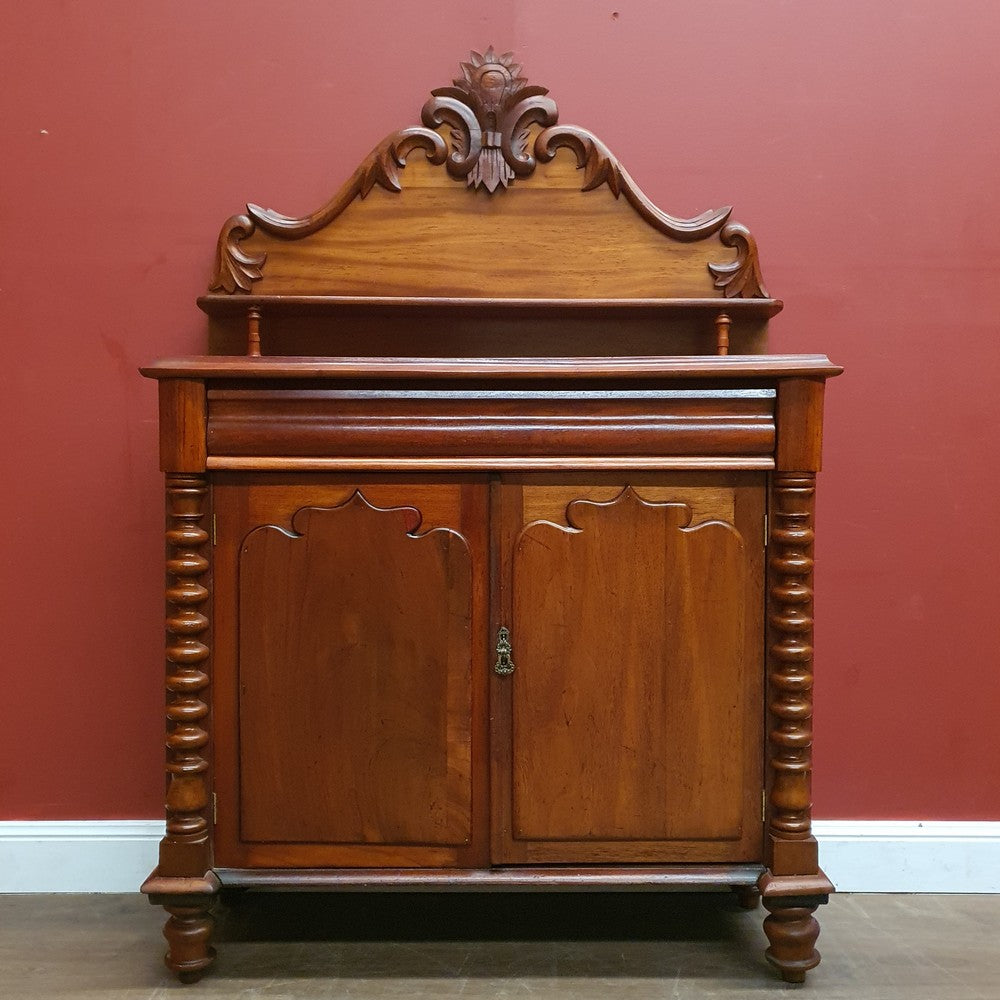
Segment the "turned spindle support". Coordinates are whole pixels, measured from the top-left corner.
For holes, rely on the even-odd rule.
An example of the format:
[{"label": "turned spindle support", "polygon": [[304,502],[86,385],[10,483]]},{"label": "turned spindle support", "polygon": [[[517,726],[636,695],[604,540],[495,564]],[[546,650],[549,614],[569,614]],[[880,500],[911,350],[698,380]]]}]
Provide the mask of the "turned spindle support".
[{"label": "turned spindle support", "polygon": [[261,357],[260,331],[261,311],[257,306],[253,306],[248,309],[247,317],[248,321],[248,335],[247,356],[252,357]]},{"label": "turned spindle support", "polygon": [[720,312],[717,316],[715,321],[716,341],[717,343],[716,352],[718,356],[726,356],[729,352],[729,336],[731,324],[731,319],[728,313],[724,312]]}]

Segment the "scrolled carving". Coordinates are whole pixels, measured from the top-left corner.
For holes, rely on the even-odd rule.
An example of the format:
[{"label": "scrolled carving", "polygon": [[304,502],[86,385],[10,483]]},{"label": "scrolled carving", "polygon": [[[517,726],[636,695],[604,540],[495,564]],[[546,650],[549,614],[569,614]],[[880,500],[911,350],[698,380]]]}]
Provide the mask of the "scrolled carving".
[{"label": "scrolled carving", "polygon": [[166,834],[161,847],[160,875],[199,876],[209,867],[199,861],[197,870],[179,870],[173,859],[199,857],[207,863],[209,787],[207,779],[208,763],[205,753],[209,738],[205,722],[209,711],[204,694],[210,683],[206,667],[211,652],[203,637],[210,624],[203,609],[211,596],[201,580],[210,566],[202,551],[210,538],[201,524],[207,487],[204,477],[190,475],[172,475],[166,485],[168,524],[166,533],[168,582],[166,590],[167,610],[166,626],[167,752]]},{"label": "scrolled carving", "polygon": [[689,242],[706,238],[722,228],[732,211],[730,206],[708,211],[692,219],[682,219],[671,216],[661,210],[647,198],[622,165],[603,142],[587,130],[571,124],[549,127],[538,134],[535,143],[535,154],[539,161],[548,163],[555,155],[557,150],[563,147],[571,149],[576,156],[578,168],[585,170],[581,190],[590,191],[606,183],[616,199],[622,194],[644,220],[658,230],[681,242]]},{"label": "scrolled carving", "polygon": [[453,150],[447,161],[447,169],[452,176],[465,178],[470,187],[483,187],[491,193],[501,186],[506,187],[518,176],[529,176],[535,168],[536,161],[529,151],[530,125],[548,126],[558,121],[558,111],[546,88],[529,84],[520,74],[521,66],[513,62],[513,53],[497,55],[491,46],[484,54],[472,51],[469,62],[460,64],[464,75],[453,81],[454,86],[435,89],[422,110],[422,122],[430,128],[450,125]]},{"label": "scrolled carving", "polygon": [[410,153],[419,148],[424,150],[430,163],[439,165],[445,161],[447,150],[443,139],[433,130],[412,126],[392,134],[376,146],[348,181],[326,205],[309,216],[294,218],[251,204],[247,206],[249,215],[261,229],[273,235],[288,239],[298,239],[311,235],[329,224],[357,197],[365,198],[376,185],[397,194],[401,189],[399,171],[403,168]]},{"label": "scrolled carving", "polygon": [[482,134],[474,110],[461,100],[450,96],[443,92],[446,88],[433,92],[434,96],[425,103],[421,113],[422,120],[429,129],[449,125],[452,149],[446,161],[448,171],[452,176],[463,177],[469,175],[476,165],[482,151]]},{"label": "scrolled carving", "polygon": [[740,223],[729,223],[720,234],[720,239],[723,244],[737,249],[738,255],[734,262],[719,264],[711,263],[707,266],[715,279],[715,287],[723,290],[726,298],[765,298],[769,297],[762,281],[756,242],[748,229]]},{"label": "scrolled carving", "polygon": [[231,294],[237,291],[250,292],[253,283],[262,277],[262,268],[266,260],[266,253],[255,255],[245,252],[239,245],[241,241],[250,237],[255,231],[254,221],[245,215],[237,215],[230,218],[223,227],[218,240],[215,272],[208,290],[214,292],[223,291]]},{"label": "scrolled carving", "polygon": [[581,190],[586,191],[592,190],[606,183],[616,198],[621,194],[623,168],[605,144],[587,130],[571,125],[549,127],[538,134],[535,144],[535,155],[541,162],[549,162],[560,148],[570,148],[575,155],[578,168],[584,170],[584,179]]},{"label": "scrolled carving", "polygon": [[447,149],[443,139],[434,131],[419,126],[398,131],[379,143],[332,199],[315,213],[302,218],[289,217],[253,204],[247,206],[248,215],[234,216],[225,225],[219,237],[215,274],[209,287],[209,291],[250,292],[253,283],[261,278],[267,254],[253,255],[241,249],[240,242],[252,236],[257,228],[284,239],[300,239],[318,231],[335,219],[357,197],[365,198],[376,185],[393,192],[401,191],[399,171],[403,168],[410,153],[419,148],[424,150],[430,162],[439,166],[445,160]]},{"label": "scrolled carving", "polygon": [[815,480],[814,473],[776,473],[773,483],[769,562],[768,607],[769,643],[769,761],[772,772],[770,799],[770,832],[774,838],[800,840],[810,836],[811,822],[812,675],[813,523]]}]

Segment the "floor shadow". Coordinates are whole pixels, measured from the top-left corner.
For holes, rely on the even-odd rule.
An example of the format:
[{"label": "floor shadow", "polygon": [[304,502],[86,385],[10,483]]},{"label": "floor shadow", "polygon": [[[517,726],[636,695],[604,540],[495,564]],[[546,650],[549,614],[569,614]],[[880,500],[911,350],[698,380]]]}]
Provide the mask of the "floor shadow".
[{"label": "floor shadow", "polygon": [[624,893],[313,893],[291,894],[249,892],[228,896],[219,914],[217,934],[221,965],[226,955],[245,977],[280,973],[285,976],[454,978],[533,977],[673,977],[683,969],[689,976],[741,977],[760,965],[763,939],[759,924],[763,913],[740,910],[732,893]]},{"label": "floor shadow", "polygon": [[681,940],[699,941],[726,938],[747,916],[728,893],[459,893],[265,893],[245,892],[227,896],[219,914],[217,940],[329,941],[509,941]]}]

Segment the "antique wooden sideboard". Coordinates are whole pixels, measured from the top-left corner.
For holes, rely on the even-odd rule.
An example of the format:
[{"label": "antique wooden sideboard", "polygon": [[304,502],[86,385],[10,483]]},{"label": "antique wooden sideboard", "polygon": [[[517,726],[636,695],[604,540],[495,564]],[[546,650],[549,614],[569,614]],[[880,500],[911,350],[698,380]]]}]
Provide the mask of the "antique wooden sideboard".
[{"label": "antique wooden sideboard", "polygon": [[841,371],[824,357],[766,354],[766,324],[782,307],[764,291],[754,238],[722,208],[685,221],[654,207],[603,143],[584,128],[562,125],[546,89],[526,83],[510,56],[474,53],[453,86],[433,91],[419,124],[385,138],[325,207],[298,219],[253,206],[224,224],[210,293],[198,301],[210,318],[210,354],[154,363],[142,373],[159,381],[161,461],[167,496],[167,822],[158,865],[142,890],[167,909],[168,966],[190,982],[212,962],[210,906],[220,889],[543,890],[732,888],[747,907],[764,898],[769,959],[790,982],[817,964],[815,909],[833,889],[819,867],[810,825],[813,514],[825,380]]}]

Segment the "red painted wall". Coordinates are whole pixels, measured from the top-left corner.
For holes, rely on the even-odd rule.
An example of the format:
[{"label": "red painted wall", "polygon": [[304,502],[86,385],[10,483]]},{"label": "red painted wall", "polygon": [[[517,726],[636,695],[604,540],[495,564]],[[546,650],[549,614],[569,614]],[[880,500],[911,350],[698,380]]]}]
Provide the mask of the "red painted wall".
[{"label": "red painted wall", "polygon": [[294,214],[315,209],[384,133],[415,120],[428,89],[448,81],[470,46],[516,50],[531,80],[549,86],[565,121],[588,125],[617,151],[654,201],[680,215],[731,202],[759,239],[767,284],[788,306],[772,326],[775,350],[827,352],[849,370],[828,389],[829,423],[820,510],[816,814],[825,817],[999,819],[1000,630],[997,624],[997,420],[1000,112],[995,59],[1000,10],[991,0],[912,0],[897,6],[861,0],[687,3],[569,0],[332,3],[327,0],[157,3],[104,1],[8,5],[0,48],[6,81],[0,91],[0,307],[3,452],[1,818],[153,817],[161,810],[161,492],[155,452],[155,390],[135,369],[154,356],[199,351],[206,329],[193,300],[206,287],[218,225],[247,199]]}]

